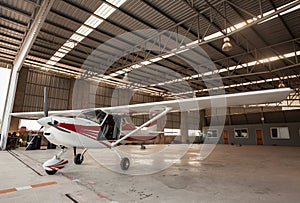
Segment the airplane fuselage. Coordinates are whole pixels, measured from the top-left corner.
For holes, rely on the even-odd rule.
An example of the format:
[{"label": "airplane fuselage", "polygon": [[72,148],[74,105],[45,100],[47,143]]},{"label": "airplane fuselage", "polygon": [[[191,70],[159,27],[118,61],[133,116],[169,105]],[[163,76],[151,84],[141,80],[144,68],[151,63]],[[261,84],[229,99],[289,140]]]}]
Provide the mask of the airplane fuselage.
[{"label": "airplane fuselage", "polygon": [[[99,138],[100,133],[103,126],[97,123],[84,118],[72,118],[62,117],[50,116],[41,119],[38,121],[41,125],[45,126],[44,135],[48,141],[54,144],[68,147],[89,148],[105,148],[110,147],[110,144],[116,140],[123,137],[125,135],[135,129],[135,127],[129,124],[121,124],[119,135],[111,139],[108,137]],[[142,141],[155,139],[156,135],[149,132],[157,126],[152,126],[152,127],[141,129],[137,135],[127,138],[125,142]],[[106,133],[114,133],[109,131]],[[114,129],[108,129],[111,130],[116,130]]]}]

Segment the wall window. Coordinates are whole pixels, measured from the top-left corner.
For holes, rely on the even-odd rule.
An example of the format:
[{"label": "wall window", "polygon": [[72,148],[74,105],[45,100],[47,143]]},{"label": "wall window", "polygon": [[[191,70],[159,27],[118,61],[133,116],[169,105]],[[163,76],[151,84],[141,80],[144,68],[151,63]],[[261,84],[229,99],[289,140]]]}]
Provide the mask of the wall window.
[{"label": "wall window", "polygon": [[248,138],[248,129],[246,128],[240,128],[238,129],[234,129],[234,137],[237,138]]},{"label": "wall window", "polygon": [[270,127],[271,134],[271,138],[274,139],[290,139],[290,137],[288,127],[272,127],[271,129]]},{"label": "wall window", "polygon": [[216,129],[209,129],[207,132],[207,137],[211,137],[216,138],[218,137],[218,130]]}]

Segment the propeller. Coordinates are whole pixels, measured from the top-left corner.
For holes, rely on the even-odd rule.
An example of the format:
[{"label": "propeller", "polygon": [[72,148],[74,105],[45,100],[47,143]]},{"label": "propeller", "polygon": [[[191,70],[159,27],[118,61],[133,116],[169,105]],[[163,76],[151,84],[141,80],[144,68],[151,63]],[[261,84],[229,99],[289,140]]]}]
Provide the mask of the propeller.
[{"label": "propeller", "polygon": [[[48,117],[49,106],[48,101],[48,94],[47,87],[44,87],[44,101],[43,105],[44,117]],[[43,124],[38,131],[39,132],[44,128]]]},{"label": "propeller", "polygon": [[43,108],[44,112],[44,117],[48,117],[49,106],[48,99],[48,92],[47,87],[44,87],[44,104]]},{"label": "propeller", "polygon": [[[70,132],[64,129],[59,127],[58,125],[57,127],[58,122],[54,120],[53,122],[52,118],[47,117],[49,116],[48,111],[49,113],[49,109],[48,92],[47,87],[44,87],[44,101],[43,108],[44,114],[44,118],[39,119],[41,124],[42,123],[43,123],[53,127],[63,132],[70,133]],[[44,126],[42,125],[39,131],[42,130],[42,129]]]}]

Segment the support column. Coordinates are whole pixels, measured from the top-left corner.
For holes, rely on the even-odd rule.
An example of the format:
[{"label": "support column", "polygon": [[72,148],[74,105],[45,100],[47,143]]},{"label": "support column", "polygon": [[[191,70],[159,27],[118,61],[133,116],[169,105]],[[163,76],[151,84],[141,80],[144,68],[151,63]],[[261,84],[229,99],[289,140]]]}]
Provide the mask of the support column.
[{"label": "support column", "polygon": [[207,126],[206,125],[205,116],[205,110],[200,110],[199,115],[200,113],[200,119],[199,128],[203,133],[203,127]]},{"label": "support column", "polygon": [[19,73],[25,60],[28,53],[32,46],[39,31],[42,26],[45,19],[53,4],[54,0],[44,0],[29,31],[25,38],[23,43],[13,63],[13,67],[9,85],[7,102],[6,103],[1,132],[1,139],[0,146],[2,150],[5,150],[6,146],[8,131],[10,126],[11,118],[10,114],[12,111],[14,105],[14,101],[16,90]]},{"label": "support column", "polygon": [[188,139],[188,112],[181,112],[181,142],[184,144],[186,144]]}]

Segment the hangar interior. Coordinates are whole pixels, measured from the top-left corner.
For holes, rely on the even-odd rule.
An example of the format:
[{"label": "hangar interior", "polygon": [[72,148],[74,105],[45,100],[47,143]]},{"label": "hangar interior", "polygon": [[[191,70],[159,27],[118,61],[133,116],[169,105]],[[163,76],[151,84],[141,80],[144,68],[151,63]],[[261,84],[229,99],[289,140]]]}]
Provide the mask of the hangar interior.
[{"label": "hangar interior", "polygon": [[[0,72],[4,68],[11,71],[8,92],[1,91],[0,99],[7,95],[1,127],[0,158],[0,202],[223,202],[299,202],[300,174],[300,113],[299,65],[300,55],[300,0],[86,0],[0,0]],[[19,124],[20,118],[10,116],[12,112],[42,112],[45,108],[44,86],[48,90],[49,111],[84,109],[136,104],[145,108],[149,102],[167,102],[183,99],[190,101],[213,96],[250,94],[254,91],[272,92],[271,97],[276,97],[275,93],[291,87],[290,95],[279,103],[233,106],[220,107],[211,100],[211,107],[196,111],[172,112],[154,121],[166,132],[157,131],[158,139],[143,148],[137,145],[108,145],[104,148],[89,148],[83,159],[86,149],[76,151],[76,145],[68,146],[55,149],[50,146],[47,150],[27,150],[28,146],[5,150],[8,133],[24,130]],[[136,125],[144,124],[157,116],[132,114],[131,121]],[[74,141],[80,135],[65,136],[64,140]],[[58,130],[58,123],[51,120],[48,125]],[[99,146],[102,140],[86,138],[84,141],[91,140]],[[96,126],[99,134],[102,126]],[[66,115],[60,119],[70,118]]]},{"label": "hangar interior", "polygon": [[[214,108],[202,110],[199,114],[201,122],[195,127],[212,136],[222,135],[218,143],[282,145],[300,145],[299,95],[300,73],[299,69],[300,41],[300,2],[296,0],[253,0],[247,1],[229,0],[181,0],[175,1],[143,0],[61,0],[24,0],[20,1],[2,0],[0,4],[0,61],[2,67],[11,69],[10,85],[2,124],[2,136],[10,131],[17,131],[19,119],[10,117],[11,112],[43,111],[43,88],[47,87],[49,91],[49,110],[81,109],[160,101],[204,96],[225,93],[234,93],[285,87],[290,87],[292,91],[287,99],[280,103],[239,107],[228,107],[225,115]],[[179,113],[170,113],[165,127],[171,129],[179,129],[182,117]],[[137,116],[131,119],[138,126],[150,118],[146,116]],[[217,120],[226,115],[224,131],[217,130],[222,123],[211,123],[212,119]],[[288,136],[279,137],[275,132],[284,132],[288,126]],[[183,143],[189,142],[188,137],[182,137],[178,140]],[[235,135],[242,132],[242,136]]]}]

